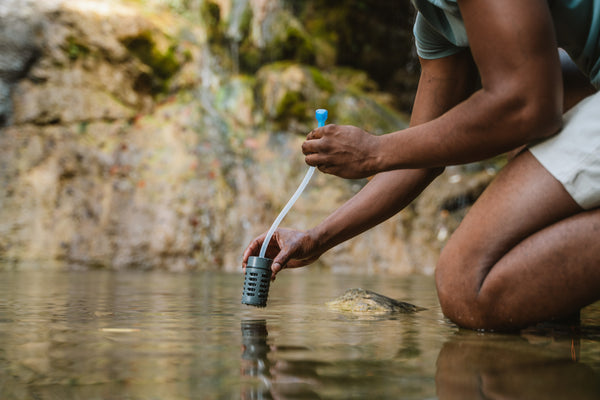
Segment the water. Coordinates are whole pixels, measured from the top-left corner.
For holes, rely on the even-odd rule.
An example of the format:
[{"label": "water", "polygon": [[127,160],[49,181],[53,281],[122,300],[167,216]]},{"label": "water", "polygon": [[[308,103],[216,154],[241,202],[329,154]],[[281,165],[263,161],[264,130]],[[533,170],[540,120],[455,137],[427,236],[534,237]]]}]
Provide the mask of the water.
[{"label": "water", "polygon": [[[88,272],[0,271],[0,399],[294,399],[298,398],[347,399],[489,399],[600,399],[600,303],[587,308],[582,312],[583,326],[577,333],[565,328],[542,327],[519,335],[486,334],[460,330],[442,318],[431,278],[416,276],[404,278],[334,275],[306,269],[281,273],[271,287],[268,308],[259,309],[239,304],[243,280],[242,274],[209,273],[178,274],[92,271]],[[363,287],[429,308],[419,314],[390,317],[352,316],[329,310],[322,304],[351,287]]]}]

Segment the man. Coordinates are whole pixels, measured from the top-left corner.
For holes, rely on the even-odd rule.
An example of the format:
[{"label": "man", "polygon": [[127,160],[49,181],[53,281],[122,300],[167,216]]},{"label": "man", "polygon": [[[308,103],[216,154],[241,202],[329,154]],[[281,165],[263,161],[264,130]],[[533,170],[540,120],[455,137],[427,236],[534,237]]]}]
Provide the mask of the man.
[{"label": "man", "polygon": [[[318,167],[321,171],[349,179],[375,175],[363,190],[314,228],[306,232],[278,229],[266,253],[274,258],[272,269],[274,275],[284,268],[302,267],[316,260],[325,251],[391,217],[415,198],[446,166],[477,161],[525,146],[475,203],[442,252],[435,272],[438,294],[443,313],[460,326],[476,329],[516,329],[541,321],[568,316],[600,298],[600,98],[596,91],[600,86],[600,0],[412,0],[418,11],[414,32],[421,65],[421,75],[409,128],[377,137],[355,127],[329,125],[311,132],[302,147],[308,164]],[[257,253],[265,235],[252,241],[244,253],[244,266],[248,256]],[[564,47],[579,67],[575,69],[567,56],[560,57],[557,48]]]}]

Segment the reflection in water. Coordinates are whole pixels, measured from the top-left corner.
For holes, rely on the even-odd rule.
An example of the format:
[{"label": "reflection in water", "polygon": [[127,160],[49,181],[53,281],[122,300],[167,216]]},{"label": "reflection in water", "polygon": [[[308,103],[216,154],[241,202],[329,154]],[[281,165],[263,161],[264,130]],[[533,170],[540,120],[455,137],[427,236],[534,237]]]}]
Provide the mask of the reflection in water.
[{"label": "reflection in water", "polygon": [[589,366],[578,361],[580,344],[577,336],[559,338],[534,335],[504,335],[484,334],[468,331],[461,331],[443,345],[438,358],[436,378],[437,392],[440,400],[467,399],[522,399],[526,400],[569,399],[600,399],[600,375]]},{"label": "reflection in water", "polygon": [[[487,399],[498,398],[509,400],[564,399],[600,399],[600,374],[588,365],[579,361],[582,337],[596,342],[598,330],[591,332],[588,328],[588,335],[581,335],[582,331],[552,332],[533,330],[520,335],[485,333],[460,330],[444,343],[438,355],[435,382],[439,400]],[[411,397],[406,385],[398,385],[397,379],[390,379],[390,369],[395,365],[388,360],[352,360],[351,353],[343,361],[310,361],[311,350],[307,347],[279,346],[273,341],[268,340],[267,320],[242,320],[242,364],[241,373],[243,377],[250,378],[242,388],[242,399],[269,399],[320,398],[320,394],[329,393],[332,398],[343,398],[344,394],[360,392],[366,388],[378,398],[389,398],[392,394],[404,395],[400,398],[421,398],[417,389]],[[418,351],[410,351],[411,346],[400,343],[400,347],[394,358],[402,364],[410,363],[410,358],[418,357]],[[413,385],[419,380],[407,374],[404,379],[413,379]],[[400,372],[402,368],[400,364],[396,367]]]},{"label": "reflection in water", "polygon": [[318,394],[309,387],[314,384],[317,376],[316,367],[323,364],[319,362],[301,361],[287,361],[281,360],[269,361],[268,354],[272,351],[280,354],[289,351],[307,351],[307,347],[282,347],[270,346],[267,342],[268,331],[266,321],[267,320],[247,320],[241,322],[242,338],[242,344],[241,371],[242,377],[250,377],[255,378],[255,385],[242,386],[242,399],[275,399],[298,398],[319,398]]},{"label": "reflection in water", "polygon": [[[93,271],[72,273],[0,271],[0,399],[26,400],[126,399],[130,400],[231,399],[353,398],[418,400],[425,399],[479,398],[502,393],[507,398],[555,398],[571,388],[572,398],[589,398],[597,395],[600,367],[600,330],[591,328],[600,318],[600,302],[582,313],[583,328],[576,332],[536,331],[520,336],[462,332],[442,318],[432,278],[415,276],[399,278],[296,273],[283,274],[272,288],[269,307],[261,309],[239,305],[239,292],[244,278],[238,274],[208,273],[180,274]],[[418,314],[374,317],[350,315],[329,310],[323,305],[349,288],[362,286],[428,308]]]},{"label": "reflection in water", "polygon": [[250,320],[241,322],[242,342],[241,372],[242,377],[251,377],[259,379],[258,385],[242,386],[242,399],[268,399],[272,398],[270,391],[271,387],[270,364],[267,356],[270,350],[267,341],[268,332],[265,319],[260,320]]}]

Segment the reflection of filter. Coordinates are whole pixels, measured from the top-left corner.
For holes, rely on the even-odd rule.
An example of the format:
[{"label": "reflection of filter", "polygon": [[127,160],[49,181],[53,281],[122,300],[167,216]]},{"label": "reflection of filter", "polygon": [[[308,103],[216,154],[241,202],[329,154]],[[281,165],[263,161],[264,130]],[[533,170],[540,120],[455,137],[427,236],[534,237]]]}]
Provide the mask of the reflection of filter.
[{"label": "reflection of filter", "polygon": [[243,389],[243,399],[270,399],[271,397],[268,391],[268,383],[270,379],[268,354],[270,349],[267,343],[267,321],[261,320],[242,321],[242,361],[241,368],[242,376],[251,377],[256,377],[267,386],[253,386]]},{"label": "reflection of filter", "polygon": [[251,256],[248,260],[245,272],[245,276],[243,288],[242,303],[259,307],[264,307],[266,306],[270,283],[272,273],[271,272],[271,266],[272,260],[268,258]]},{"label": "reflection of filter", "polygon": [[268,335],[266,320],[252,320],[250,321],[242,321],[241,327],[242,333],[242,343],[244,347],[242,358],[246,360],[252,360],[256,361],[265,359],[269,350],[266,340]]}]

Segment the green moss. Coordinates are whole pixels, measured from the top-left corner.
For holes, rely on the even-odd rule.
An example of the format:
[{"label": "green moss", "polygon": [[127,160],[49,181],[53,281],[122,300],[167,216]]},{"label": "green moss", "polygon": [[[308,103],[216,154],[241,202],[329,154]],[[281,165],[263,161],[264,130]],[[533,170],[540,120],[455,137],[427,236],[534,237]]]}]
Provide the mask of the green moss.
[{"label": "green moss", "polygon": [[334,93],[334,87],[333,83],[322,74],[320,70],[314,67],[309,67],[308,70],[311,75],[312,79],[315,84],[320,90],[325,91],[329,93]]},{"label": "green moss", "polygon": [[86,46],[80,43],[73,37],[68,37],[67,42],[66,49],[70,59],[75,60],[79,58],[84,57],[90,54],[90,49]]},{"label": "green moss", "polygon": [[273,42],[271,53],[276,55],[276,59],[293,60],[306,64],[312,64],[315,60],[315,49],[311,39],[297,24],[289,23],[282,35]]},{"label": "green moss", "polygon": [[[249,24],[247,29],[245,19],[242,25],[243,39],[239,49],[240,66],[242,71],[249,73],[254,73],[264,64],[287,60],[309,65],[314,65],[316,60],[316,48],[313,39],[305,30],[301,23],[292,15],[286,11],[282,11],[273,17],[274,22],[269,28],[269,36],[273,36],[272,40],[265,44],[265,48],[259,48],[255,45],[246,29],[249,31]],[[250,12],[248,14],[248,25],[251,20],[252,16]]]},{"label": "green moss", "polygon": [[245,40],[242,44],[239,49],[239,64],[241,71],[252,74],[256,72],[262,65],[263,61],[262,53],[258,48],[251,44],[249,40]]},{"label": "green moss", "polygon": [[177,57],[176,46],[172,44],[166,51],[161,52],[156,45],[150,32],[144,32],[137,36],[125,38],[122,42],[131,53],[150,68],[153,74],[152,79],[152,92],[156,94],[162,92],[166,91],[168,80],[180,69],[181,65]]},{"label": "green moss", "polygon": [[211,1],[203,1],[200,11],[200,16],[206,27],[208,36],[209,42],[215,44],[220,44],[224,39],[224,35],[221,26],[221,13],[219,5]]},{"label": "green moss", "polygon": [[248,37],[250,34],[251,27],[253,16],[252,8],[251,7],[247,7],[242,16],[240,24],[240,32],[242,37]]},{"label": "green moss", "polygon": [[87,134],[88,132],[88,128],[89,122],[87,121],[82,121],[84,122],[80,122],[78,128],[78,133],[81,135]]},{"label": "green moss", "polygon": [[304,97],[301,92],[293,91],[289,91],[285,93],[285,94],[277,105],[276,112],[276,118],[281,121],[289,119],[305,119],[307,114],[307,105]]}]

